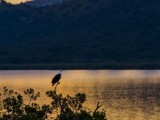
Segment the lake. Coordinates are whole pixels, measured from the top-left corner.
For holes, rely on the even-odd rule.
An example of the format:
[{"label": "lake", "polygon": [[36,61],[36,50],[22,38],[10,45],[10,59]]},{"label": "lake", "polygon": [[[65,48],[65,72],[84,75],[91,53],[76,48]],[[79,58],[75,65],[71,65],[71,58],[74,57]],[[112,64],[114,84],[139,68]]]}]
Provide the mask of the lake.
[{"label": "lake", "polygon": [[[63,73],[60,85],[57,88],[57,92],[65,95],[69,94],[70,95],[74,95],[77,93],[85,93],[87,96],[87,102],[84,104],[89,108],[94,109],[98,101],[103,104],[102,108],[106,110],[108,120],[160,120],[160,70],[64,70]],[[27,70],[23,71],[0,71],[0,89],[2,92],[4,85],[21,93],[27,88],[33,88],[37,91],[41,91],[41,96],[37,101],[42,104],[45,103],[50,102],[50,99],[45,96],[45,91],[55,89],[51,85],[51,81],[54,76],[58,71],[51,71],[43,70],[36,71]]]}]

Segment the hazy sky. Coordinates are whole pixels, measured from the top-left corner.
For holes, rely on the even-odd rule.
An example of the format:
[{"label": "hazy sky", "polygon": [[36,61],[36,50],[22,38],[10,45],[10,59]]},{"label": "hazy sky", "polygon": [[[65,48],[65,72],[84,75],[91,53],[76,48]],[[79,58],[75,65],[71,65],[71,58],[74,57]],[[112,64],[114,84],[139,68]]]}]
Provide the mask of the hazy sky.
[{"label": "hazy sky", "polygon": [[[20,3],[20,2],[24,2],[27,1],[27,0],[6,0],[7,2],[11,2],[11,3]],[[29,1],[29,0],[28,0]]]}]

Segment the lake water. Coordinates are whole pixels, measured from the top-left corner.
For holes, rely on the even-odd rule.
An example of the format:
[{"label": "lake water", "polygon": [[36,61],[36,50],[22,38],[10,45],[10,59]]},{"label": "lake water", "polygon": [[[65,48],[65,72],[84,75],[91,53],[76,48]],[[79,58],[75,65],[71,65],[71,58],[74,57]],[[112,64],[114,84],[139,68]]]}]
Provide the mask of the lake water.
[{"label": "lake water", "polygon": [[[58,86],[57,91],[58,93],[73,95],[80,92],[87,94],[87,101],[85,105],[89,108],[94,109],[98,101],[103,104],[103,107],[106,111],[108,120],[160,120],[160,71],[158,70],[100,70],[64,70],[63,73],[60,85]],[[21,93],[27,88],[33,88],[37,91],[39,91],[42,93],[40,99],[39,97],[38,102],[42,104],[51,101],[45,95],[45,91],[54,89],[51,85],[51,81],[54,76],[58,71],[32,71],[0,71],[0,89],[2,92],[4,85]]]}]

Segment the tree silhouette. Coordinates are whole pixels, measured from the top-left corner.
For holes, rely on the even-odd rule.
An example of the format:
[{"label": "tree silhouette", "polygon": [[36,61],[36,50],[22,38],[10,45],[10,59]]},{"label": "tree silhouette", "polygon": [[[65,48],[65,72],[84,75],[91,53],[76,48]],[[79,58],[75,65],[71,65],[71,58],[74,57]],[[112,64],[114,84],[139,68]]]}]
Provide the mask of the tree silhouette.
[{"label": "tree silhouette", "polygon": [[25,90],[24,93],[28,98],[28,104],[24,104],[24,99],[22,95],[18,93],[13,90],[9,89],[6,87],[4,87],[3,93],[0,93],[0,98],[4,98],[3,100],[1,99],[0,103],[0,110],[1,116],[0,120],[44,120],[48,118],[50,119],[59,120],[107,120],[106,118],[106,114],[104,110],[100,111],[99,112],[99,108],[103,106],[98,102],[98,103],[95,110],[92,113],[92,110],[86,108],[83,104],[85,103],[86,99],[86,95],[83,93],[78,93],[74,96],[72,96],[68,95],[64,97],[62,94],[58,94],[56,90],[52,91],[53,90],[47,91],[46,92],[46,96],[50,98],[51,98],[52,102],[48,104],[40,105],[36,102],[40,96],[40,92],[35,92],[34,89],[30,88]]}]

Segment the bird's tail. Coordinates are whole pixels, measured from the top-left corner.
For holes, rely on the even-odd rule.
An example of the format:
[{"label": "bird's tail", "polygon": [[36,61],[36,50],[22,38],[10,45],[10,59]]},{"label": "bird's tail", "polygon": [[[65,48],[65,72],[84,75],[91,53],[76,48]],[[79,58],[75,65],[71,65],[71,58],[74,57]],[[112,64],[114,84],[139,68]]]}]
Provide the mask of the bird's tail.
[{"label": "bird's tail", "polygon": [[56,85],[54,84],[56,83],[52,83],[52,86]]}]

